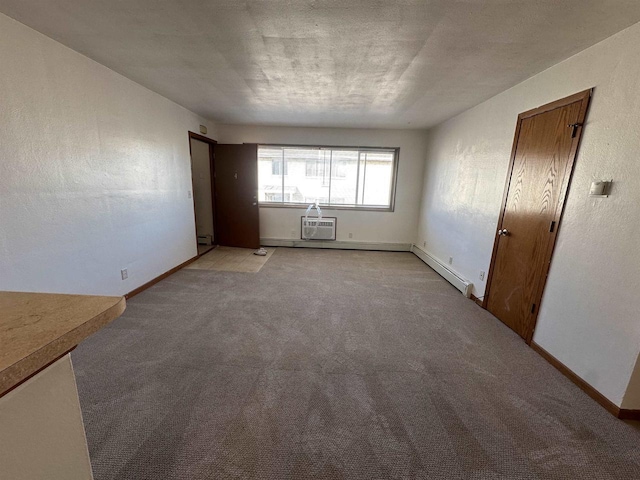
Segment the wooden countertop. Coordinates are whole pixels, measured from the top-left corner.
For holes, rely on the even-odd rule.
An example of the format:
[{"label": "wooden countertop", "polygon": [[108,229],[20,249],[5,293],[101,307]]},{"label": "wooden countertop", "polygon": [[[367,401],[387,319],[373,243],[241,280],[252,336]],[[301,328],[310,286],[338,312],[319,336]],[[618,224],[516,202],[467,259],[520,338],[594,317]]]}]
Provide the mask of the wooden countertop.
[{"label": "wooden countertop", "polygon": [[0,292],[0,397],[40,370],[70,351],[83,340],[122,314],[126,305],[124,297],[117,297],[16,292]]}]

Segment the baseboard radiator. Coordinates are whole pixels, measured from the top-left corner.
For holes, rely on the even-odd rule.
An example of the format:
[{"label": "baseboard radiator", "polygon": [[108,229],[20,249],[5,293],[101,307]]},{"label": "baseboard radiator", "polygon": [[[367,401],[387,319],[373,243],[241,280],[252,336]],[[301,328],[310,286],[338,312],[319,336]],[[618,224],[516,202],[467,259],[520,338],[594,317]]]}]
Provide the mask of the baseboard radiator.
[{"label": "baseboard radiator", "polygon": [[414,254],[446,280],[459,290],[468,298],[470,298],[473,286],[469,281],[463,278],[457,273],[452,270],[446,265],[439,260],[423,250],[415,244],[411,246],[411,252]]},{"label": "baseboard radiator", "polygon": [[284,247],[316,248],[355,250],[386,251],[392,251],[409,252],[411,248],[411,244],[397,243],[371,242],[341,241],[307,240],[268,238],[260,238],[261,246]]}]

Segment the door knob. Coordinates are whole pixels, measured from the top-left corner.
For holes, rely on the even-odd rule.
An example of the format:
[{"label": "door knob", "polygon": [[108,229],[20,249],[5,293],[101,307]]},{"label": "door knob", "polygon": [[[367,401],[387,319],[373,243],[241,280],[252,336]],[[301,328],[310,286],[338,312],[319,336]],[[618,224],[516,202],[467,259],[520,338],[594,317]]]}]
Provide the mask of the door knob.
[{"label": "door knob", "polygon": [[499,235],[504,236],[509,236],[510,232],[506,229],[500,229],[498,232]]}]

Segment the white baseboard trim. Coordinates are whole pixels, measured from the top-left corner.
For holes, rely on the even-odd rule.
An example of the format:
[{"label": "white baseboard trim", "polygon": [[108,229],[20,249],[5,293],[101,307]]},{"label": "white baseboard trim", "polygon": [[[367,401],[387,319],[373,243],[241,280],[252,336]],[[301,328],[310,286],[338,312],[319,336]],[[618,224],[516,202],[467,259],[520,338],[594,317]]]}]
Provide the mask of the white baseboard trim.
[{"label": "white baseboard trim", "polygon": [[411,252],[413,253],[446,280],[459,290],[469,299],[473,288],[473,284],[448,267],[443,262],[414,244],[411,247]]},{"label": "white baseboard trim", "polygon": [[364,250],[383,251],[390,251],[411,252],[411,243],[394,243],[372,242],[336,241],[309,241],[293,239],[261,238],[260,241],[262,246],[283,247],[321,248],[330,249]]}]

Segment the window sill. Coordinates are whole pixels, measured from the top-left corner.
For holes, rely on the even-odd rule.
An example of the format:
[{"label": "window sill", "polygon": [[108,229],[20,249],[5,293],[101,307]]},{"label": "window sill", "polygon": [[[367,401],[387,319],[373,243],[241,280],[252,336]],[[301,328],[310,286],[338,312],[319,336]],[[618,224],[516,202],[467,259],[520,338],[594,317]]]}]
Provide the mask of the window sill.
[{"label": "window sill", "polygon": [[[321,210],[325,211],[338,210],[381,212],[385,212],[387,213],[394,212],[394,208],[392,207],[349,206],[336,206],[320,205]],[[306,204],[301,204],[274,202],[262,202],[258,204],[260,208],[290,208],[306,210],[309,206]]]}]

